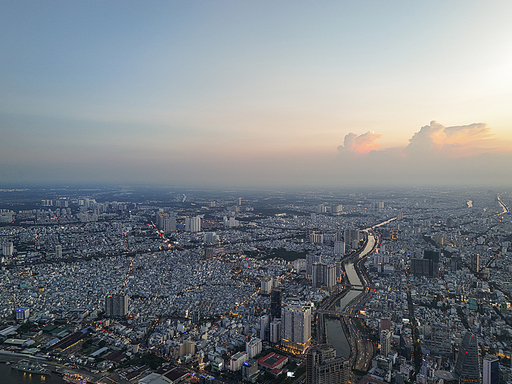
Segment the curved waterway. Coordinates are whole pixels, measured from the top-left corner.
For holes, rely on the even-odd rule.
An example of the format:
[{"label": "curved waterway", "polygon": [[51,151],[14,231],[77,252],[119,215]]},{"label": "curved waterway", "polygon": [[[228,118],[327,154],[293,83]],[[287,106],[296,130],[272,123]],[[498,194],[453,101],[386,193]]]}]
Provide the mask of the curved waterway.
[{"label": "curved waterway", "polygon": [[[327,342],[335,348],[338,356],[349,358],[350,354],[350,345],[342,326],[340,320],[325,318],[326,336]],[[353,288],[334,303],[334,310],[341,313],[349,303],[362,293],[362,289],[353,289]],[[348,280],[351,285],[361,286],[362,282],[356,272],[353,262],[348,262],[343,264]],[[360,257],[364,257],[372,250],[375,243],[375,238],[369,234],[368,242]]]}]

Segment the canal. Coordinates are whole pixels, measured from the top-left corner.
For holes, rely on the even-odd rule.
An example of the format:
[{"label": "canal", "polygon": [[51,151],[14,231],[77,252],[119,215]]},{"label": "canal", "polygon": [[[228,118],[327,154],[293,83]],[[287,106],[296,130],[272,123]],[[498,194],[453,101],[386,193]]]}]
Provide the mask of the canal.
[{"label": "canal", "polygon": [[[325,322],[327,342],[335,348],[338,356],[349,358],[351,352],[349,342],[343,328],[340,320],[330,319],[326,318]],[[344,311],[347,305],[358,296],[362,293],[361,288],[353,288],[341,298],[336,301],[330,309],[340,312]],[[353,262],[346,262],[344,267],[348,280],[351,285],[361,286],[362,283],[357,273]],[[375,243],[375,237],[368,233],[369,238],[366,247],[361,253],[360,258],[363,258],[371,252]]]}]

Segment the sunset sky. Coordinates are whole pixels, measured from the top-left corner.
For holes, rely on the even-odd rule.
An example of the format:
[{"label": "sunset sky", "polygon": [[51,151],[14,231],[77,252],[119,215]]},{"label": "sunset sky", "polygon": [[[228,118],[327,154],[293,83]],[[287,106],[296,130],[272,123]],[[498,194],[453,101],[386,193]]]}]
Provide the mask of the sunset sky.
[{"label": "sunset sky", "polygon": [[162,1],[60,1],[28,2],[4,1],[0,19],[0,183],[31,182],[71,182],[154,183],[181,186],[278,187],[366,185],[512,185],[512,2],[506,1]]}]

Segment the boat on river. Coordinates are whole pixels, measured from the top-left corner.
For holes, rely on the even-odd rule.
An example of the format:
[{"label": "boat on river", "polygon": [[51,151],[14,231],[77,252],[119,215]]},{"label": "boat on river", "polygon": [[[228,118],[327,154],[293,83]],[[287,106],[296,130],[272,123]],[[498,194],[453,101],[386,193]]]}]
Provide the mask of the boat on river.
[{"label": "boat on river", "polygon": [[40,364],[36,362],[31,362],[27,360],[21,360],[16,364],[11,367],[13,368],[20,371],[33,374],[45,375],[49,375],[51,374],[50,370],[49,370]]}]

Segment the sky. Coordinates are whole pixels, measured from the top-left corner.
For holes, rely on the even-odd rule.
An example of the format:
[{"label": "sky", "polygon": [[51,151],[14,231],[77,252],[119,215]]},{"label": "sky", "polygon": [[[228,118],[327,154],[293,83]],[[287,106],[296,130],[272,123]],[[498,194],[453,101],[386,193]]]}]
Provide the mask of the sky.
[{"label": "sky", "polygon": [[512,185],[512,2],[506,1],[242,1],[122,1],[3,1],[0,20],[0,183],[148,183],[187,187],[311,187],[441,185],[482,185],[503,186]]}]

